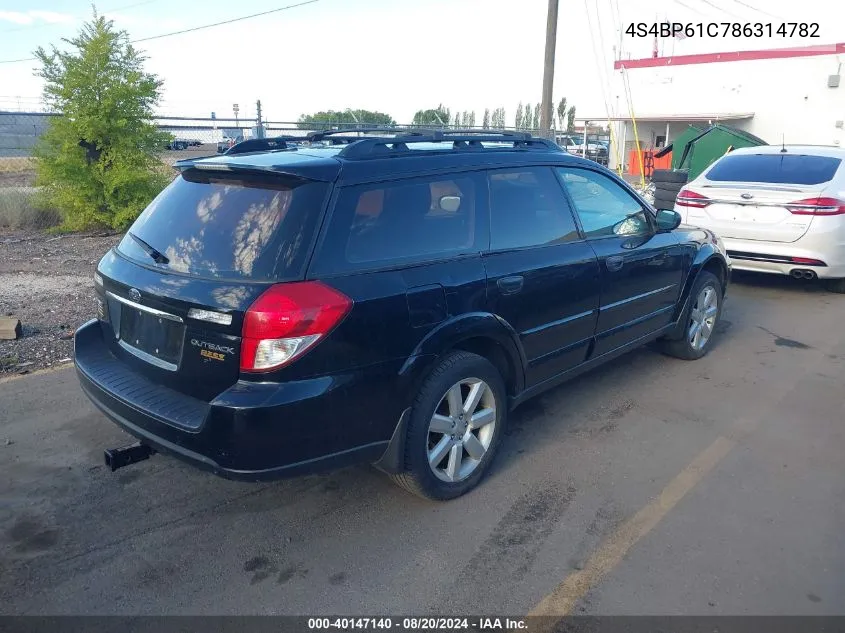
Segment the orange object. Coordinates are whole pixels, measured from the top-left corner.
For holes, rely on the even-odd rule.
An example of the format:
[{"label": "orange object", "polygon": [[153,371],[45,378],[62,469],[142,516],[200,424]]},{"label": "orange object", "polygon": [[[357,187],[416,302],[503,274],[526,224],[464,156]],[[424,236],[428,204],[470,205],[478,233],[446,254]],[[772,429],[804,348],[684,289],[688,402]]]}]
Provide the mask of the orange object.
[{"label": "orange object", "polygon": [[[656,150],[640,150],[643,155],[642,160],[642,166],[651,163],[653,169],[671,169],[672,155],[672,151],[659,158],[652,157]],[[638,176],[641,174],[640,159],[638,158],[636,149],[630,151],[629,155],[627,173],[634,176]],[[651,161],[646,160],[646,156],[649,152],[652,156]],[[647,178],[651,176],[651,173],[646,173]]]}]

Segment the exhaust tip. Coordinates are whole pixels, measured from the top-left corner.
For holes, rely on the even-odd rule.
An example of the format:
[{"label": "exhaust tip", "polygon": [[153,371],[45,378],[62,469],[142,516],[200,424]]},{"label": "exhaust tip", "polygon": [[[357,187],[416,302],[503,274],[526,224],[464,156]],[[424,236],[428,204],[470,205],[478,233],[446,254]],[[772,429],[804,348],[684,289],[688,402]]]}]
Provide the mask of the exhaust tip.
[{"label": "exhaust tip", "polygon": [[794,269],[790,271],[790,276],[796,279],[807,279],[809,280],[817,278],[816,272],[812,270],[802,269]]}]

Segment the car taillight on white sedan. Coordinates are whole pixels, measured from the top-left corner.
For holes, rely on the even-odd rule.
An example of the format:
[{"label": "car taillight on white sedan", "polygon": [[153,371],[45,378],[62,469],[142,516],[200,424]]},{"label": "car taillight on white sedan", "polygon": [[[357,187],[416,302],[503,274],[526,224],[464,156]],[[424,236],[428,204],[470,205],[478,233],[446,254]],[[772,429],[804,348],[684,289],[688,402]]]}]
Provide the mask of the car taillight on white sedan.
[{"label": "car taillight on white sedan", "polygon": [[244,372],[263,372],[278,369],[300,356],[334,328],[346,315],[352,307],[352,300],[336,290],[316,281],[276,284],[260,295],[245,313],[243,322],[240,367]]},{"label": "car taillight on white sedan", "polygon": [[711,203],[711,200],[705,196],[689,189],[682,189],[679,193],[676,199],[676,204],[681,206],[697,208],[703,208],[707,206]]},{"label": "car taillight on white sedan", "polygon": [[819,216],[840,215],[845,214],[845,200],[829,197],[818,197],[799,200],[785,205],[790,212],[795,215],[810,215]]}]

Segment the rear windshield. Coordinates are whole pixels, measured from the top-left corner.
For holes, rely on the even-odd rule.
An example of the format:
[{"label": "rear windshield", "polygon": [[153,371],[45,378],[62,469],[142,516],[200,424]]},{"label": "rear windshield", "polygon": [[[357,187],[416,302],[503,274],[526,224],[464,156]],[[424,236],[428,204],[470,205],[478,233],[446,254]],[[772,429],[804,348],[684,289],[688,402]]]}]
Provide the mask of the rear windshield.
[{"label": "rear windshield", "polygon": [[839,158],[823,156],[787,154],[740,154],[728,155],[717,161],[711,170],[706,174],[706,178],[711,181],[746,182],[781,184],[816,185],[831,181],[841,162]]},{"label": "rear windshield", "polygon": [[291,178],[266,177],[255,175],[211,175],[189,170],[175,179],[141,214],[118,245],[119,252],[133,260],[176,272],[210,278],[284,281],[301,277],[328,186],[327,184]]}]

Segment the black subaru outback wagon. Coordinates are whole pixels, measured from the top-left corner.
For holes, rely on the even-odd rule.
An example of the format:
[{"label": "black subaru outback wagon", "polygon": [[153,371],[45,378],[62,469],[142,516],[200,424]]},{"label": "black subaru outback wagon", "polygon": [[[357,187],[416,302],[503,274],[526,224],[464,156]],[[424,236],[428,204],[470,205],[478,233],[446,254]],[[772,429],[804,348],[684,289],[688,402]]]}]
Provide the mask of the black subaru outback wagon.
[{"label": "black subaru outback wagon", "polygon": [[476,485],[493,460],[509,411],[530,397],[653,339],[678,358],[695,359],[708,352],[731,271],[721,240],[706,230],[682,226],[675,211],[653,209],[611,171],[564,152],[551,142],[517,133],[436,133],[363,137],[320,135],[324,146],[253,150],[177,163],[181,173],[144,211],[118,245],[103,257],[94,276],[99,314],[75,333],[75,364],[84,391],[107,416],[140,441],[105,453],[113,469],[161,451],[230,478],[257,481],[371,461],[410,491],[434,499],[454,498]]}]

